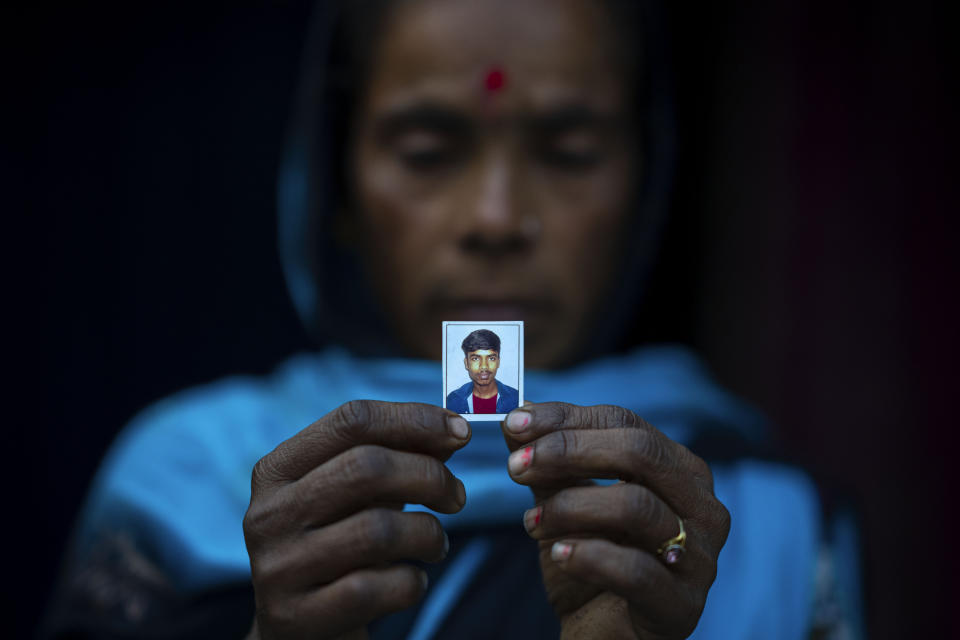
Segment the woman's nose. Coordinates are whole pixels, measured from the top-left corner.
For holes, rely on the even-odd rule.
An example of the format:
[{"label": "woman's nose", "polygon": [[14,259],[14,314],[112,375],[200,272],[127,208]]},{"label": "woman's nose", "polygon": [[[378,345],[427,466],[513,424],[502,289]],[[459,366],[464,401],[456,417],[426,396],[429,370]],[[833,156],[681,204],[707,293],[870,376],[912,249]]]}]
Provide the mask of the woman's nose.
[{"label": "woman's nose", "polygon": [[463,228],[461,247],[468,252],[496,257],[506,254],[522,252],[530,248],[533,240],[524,224],[524,213],[521,208],[517,191],[516,163],[507,151],[489,154],[476,169],[478,173],[474,181],[467,214],[469,221]]}]

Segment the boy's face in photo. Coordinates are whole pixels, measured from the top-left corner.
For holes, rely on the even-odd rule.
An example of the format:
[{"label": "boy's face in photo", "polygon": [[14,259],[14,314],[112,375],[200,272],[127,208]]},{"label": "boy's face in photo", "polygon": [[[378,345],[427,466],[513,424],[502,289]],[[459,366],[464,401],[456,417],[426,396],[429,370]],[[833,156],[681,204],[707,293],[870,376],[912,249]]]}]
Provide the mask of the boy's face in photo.
[{"label": "boy's face in photo", "polygon": [[490,385],[494,379],[499,366],[499,355],[497,351],[486,349],[480,349],[468,353],[464,360],[465,367],[471,379],[476,386],[483,387]]}]

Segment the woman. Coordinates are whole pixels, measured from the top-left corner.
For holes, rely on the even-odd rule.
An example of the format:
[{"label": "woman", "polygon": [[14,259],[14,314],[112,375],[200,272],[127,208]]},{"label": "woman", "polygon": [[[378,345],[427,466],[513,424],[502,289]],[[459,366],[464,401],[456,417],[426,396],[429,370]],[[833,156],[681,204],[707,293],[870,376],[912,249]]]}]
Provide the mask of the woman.
[{"label": "woman", "polygon": [[[230,380],[169,399],[148,411],[129,426],[101,470],[83,518],[72,565],[50,628],[106,635],[230,636],[248,628],[250,637],[523,637],[807,637],[843,622],[822,619],[815,571],[827,548],[815,490],[803,473],[752,457],[764,436],[755,415],[712,384],[692,355],[678,348],[649,348],[611,357],[630,318],[655,245],[671,167],[669,102],[653,15],[630,2],[417,0],[403,3],[352,2],[320,12],[307,51],[301,95],[281,183],[281,246],[292,297],[305,320],[329,346],[318,354],[292,359],[268,380]],[[467,422],[436,406],[440,322],[453,319],[526,321],[526,337],[527,395],[540,401],[512,411],[502,425]]]}]

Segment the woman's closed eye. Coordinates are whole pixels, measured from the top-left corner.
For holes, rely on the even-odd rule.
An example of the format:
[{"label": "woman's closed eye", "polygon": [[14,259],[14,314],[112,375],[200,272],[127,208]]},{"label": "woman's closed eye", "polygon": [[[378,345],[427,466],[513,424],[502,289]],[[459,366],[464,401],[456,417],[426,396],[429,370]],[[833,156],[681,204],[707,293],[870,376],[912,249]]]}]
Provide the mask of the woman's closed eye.
[{"label": "woman's closed eye", "polygon": [[549,135],[540,140],[536,147],[536,154],[540,161],[549,167],[564,170],[585,170],[597,166],[602,160],[604,156],[603,142],[599,134],[590,130],[580,129],[574,129]]},{"label": "woman's closed eye", "polygon": [[392,145],[398,159],[404,166],[415,171],[430,171],[455,164],[461,158],[463,145],[450,134],[432,131],[425,129],[418,129],[405,132],[399,135],[393,140]]}]

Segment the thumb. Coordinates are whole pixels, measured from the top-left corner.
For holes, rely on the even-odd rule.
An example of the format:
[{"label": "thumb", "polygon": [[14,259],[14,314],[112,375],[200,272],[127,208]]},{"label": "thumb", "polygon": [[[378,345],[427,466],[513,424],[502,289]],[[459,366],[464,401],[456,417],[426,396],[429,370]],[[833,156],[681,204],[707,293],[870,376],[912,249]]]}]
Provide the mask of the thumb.
[{"label": "thumb", "polygon": [[514,438],[510,432],[506,428],[506,421],[509,420],[511,414],[520,409],[534,406],[537,403],[525,400],[522,406],[508,413],[506,419],[499,424],[509,451],[512,452],[518,449],[523,444]]}]

